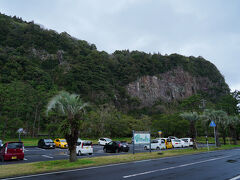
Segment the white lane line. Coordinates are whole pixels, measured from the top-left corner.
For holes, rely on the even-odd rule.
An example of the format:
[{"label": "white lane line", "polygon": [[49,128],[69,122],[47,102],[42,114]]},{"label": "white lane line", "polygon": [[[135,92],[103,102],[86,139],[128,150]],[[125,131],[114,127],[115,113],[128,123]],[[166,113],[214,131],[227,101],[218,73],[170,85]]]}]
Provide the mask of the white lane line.
[{"label": "white lane line", "polygon": [[25,147],[24,151],[28,151],[30,150],[27,150]]},{"label": "white lane line", "polygon": [[157,172],[160,171],[165,171],[167,170],[179,168],[188,166],[202,163],[213,161],[229,157],[231,156],[225,156],[223,157],[210,159],[196,162],[192,163],[184,164],[176,166],[166,168],[153,170],[152,171],[148,171],[140,173],[129,175],[123,176],[124,180],[126,178],[136,177],[137,176],[144,175]]},{"label": "white lane line", "polygon": [[45,155],[42,155],[43,157],[50,158],[52,159],[53,157]]},{"label": "white lane line", "polygon": [[24,158],[25,161],[28,159]]},{"label": "white lane line", "polygon": [[236,180],[240,179],[240,175],[239,175],[235,177],[228,180]]}]

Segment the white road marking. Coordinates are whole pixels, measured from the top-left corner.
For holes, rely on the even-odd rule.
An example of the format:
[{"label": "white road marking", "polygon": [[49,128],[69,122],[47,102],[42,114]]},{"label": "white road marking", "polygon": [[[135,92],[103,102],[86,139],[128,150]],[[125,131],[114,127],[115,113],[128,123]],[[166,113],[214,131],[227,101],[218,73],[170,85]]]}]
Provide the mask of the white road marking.
[{"label": "white road marking", "polygon": [[28,159],[24,158],[25,161]]},{"label": "white road marking", "polygon": [[140,173],[129,175],[123,176],[123,178],[129,178],[138,176],[147,174],[154,173],[160,171],[164,171],[168,170],[173,169],[184,167],[197,164],[208,162],[221,159],[229,157],[230,156],[225,156],[223,157],[210,159],[196,162],[192,163],[184,164],[176,166],[166,168],[153,170],[152,171],[148,171]]},{"label": "white road marking", "polygon": [[52,159],[53,157],[45,155],[42,155],[43,157],[50,158]]},{"label": "white road marking", "polygon": [[25,147],[24,151],[28,151],[30,150],[27,150]]},{"label": "white road marking", "polygon": [[240,175],[239,175],[235,177],[228,180],[236,180],[240,179]]}]

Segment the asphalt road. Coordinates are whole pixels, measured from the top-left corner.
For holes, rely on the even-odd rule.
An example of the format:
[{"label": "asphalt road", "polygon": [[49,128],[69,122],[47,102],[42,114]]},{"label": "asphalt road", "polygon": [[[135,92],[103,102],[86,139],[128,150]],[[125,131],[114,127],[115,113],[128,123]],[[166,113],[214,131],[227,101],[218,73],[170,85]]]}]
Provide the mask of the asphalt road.
[{"label": "asphalt road", "polygon": [[26,180],[30,179],[35,180],[42,180],[49,179],[54,180],[69,179],[94,180],[98,179],[111,180],[125,179],[134,180],[157,180],[161,179],[184,180],[192,179],[197,180],[233,180],[240,179],[240,149],[236,149],[232,150],[226,150],[202,153],[201,154],[189,155],[175,157],[159,158],[161,159],[139,161],[135,162],[118,164],[108,165],[106,166],[94,167],[65,171],[27,176],[17,178],[13,178],[7,179],[22,179]]},{"label": "asphalt road", "polygon": [[[0,165],[12,164],[21,163],[27,163],[40,161],[59,160],[64,159],[68,159],[69,157],[67,149],[62,149],[58,148],[52,149],[43,149],[36,147],[25,147],[25,157],[23,161],[21,160],[14,160],[10,161],[0,162]],[[104,156],[121,154],[126,154],[126,152],[114,153],[104,153],[103,150],[103,146],[95,145],[94,144],[93,149],[94,151],[92,155],[86,155],[78,156],[78,158],[85,158],[91,156],[89,157]],[[147,152],[147,150],[144,150],[144,145],[135,145],[135,151],[136,153],[143,152]],[[132,153],[132,144],[129,144],[130,148],[130,151],[127,153]],[[199,146],[207,146],[202,144],[200,145],[199,143]],[[180,148],[176,148],[174,149],[178,149]]]}]

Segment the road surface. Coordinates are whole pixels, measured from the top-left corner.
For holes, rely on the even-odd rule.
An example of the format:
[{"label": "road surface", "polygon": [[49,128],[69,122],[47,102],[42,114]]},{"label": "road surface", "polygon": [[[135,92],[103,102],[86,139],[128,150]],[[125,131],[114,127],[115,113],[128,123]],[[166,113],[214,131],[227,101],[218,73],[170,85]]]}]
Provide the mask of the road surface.
[{"label": "road surface", "polygon": [[15,178],[5,179],[8,180],[12,179],[37,180],[44,180],[48,179],[55,180],[67,179],[76,180],[74,179],[89,180],[103,179],[106,180],[150,180],[168,179],[177,180],[186,180],[190,179],[199,180],[233,180],[240,179],[240,149],[234,149],[232,150],[225,150],[210,152],[203,153],[192,155],[187,155],[175,157],[171,157],[163,158],[152,160],[146,160],[134,162],[117,164],[110,165],[104,166],[79,169],[50,173],[26,176]]}]

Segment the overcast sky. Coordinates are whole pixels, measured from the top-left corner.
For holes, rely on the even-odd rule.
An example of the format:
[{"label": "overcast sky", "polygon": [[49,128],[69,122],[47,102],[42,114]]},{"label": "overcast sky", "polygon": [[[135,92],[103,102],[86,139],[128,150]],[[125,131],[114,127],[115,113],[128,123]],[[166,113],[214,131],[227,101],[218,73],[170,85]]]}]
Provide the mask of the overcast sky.
[{"label": "overcast sky", "polygon": [[33,21],[38,24],[42,24],[46,28],[55,30],[59,33],[65,31],[75,37],[95,44],[99,50],[103,50],[111,53],[117,50],[121,50],[125,49],[149,52],[159,52],[164,55],[165,54],[178,53],[187,56],[201,56],[215,64],[224,76],[226,81],[232,90],[236,89],[240,90],[240,63],[239,59],[240,51],[240,0],[84,0],[0,0],[0,12],[11,16],[15,15],[29,21]]}]

